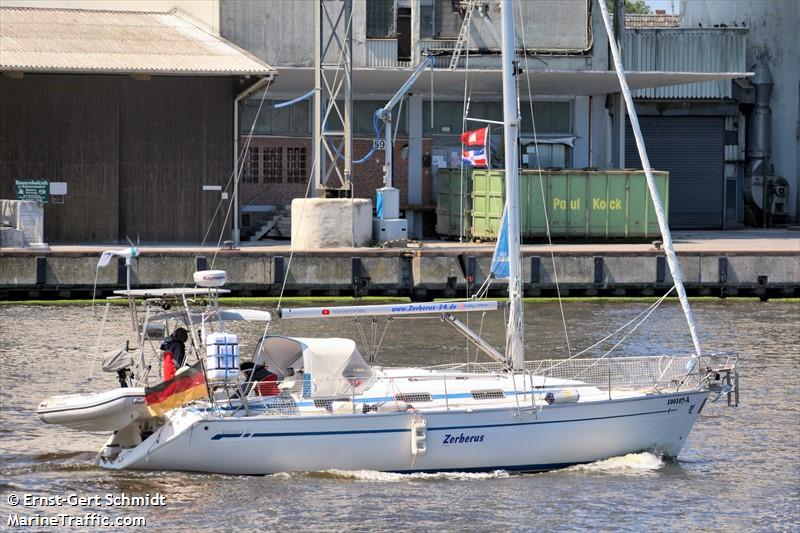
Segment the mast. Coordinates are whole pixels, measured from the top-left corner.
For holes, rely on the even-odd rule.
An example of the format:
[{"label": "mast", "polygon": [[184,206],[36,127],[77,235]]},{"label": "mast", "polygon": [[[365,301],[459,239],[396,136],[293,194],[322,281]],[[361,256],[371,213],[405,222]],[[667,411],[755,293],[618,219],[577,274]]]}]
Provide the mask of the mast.
[{"label": "mast", "polygon": [[648,155],[644,143],[637,115],[633,104],[632,97],[624,73],[619,51],[612,29],[607,7],[604,0],[600,0],[599,4],[607,33],[615,67],[624,99],[651,197],[662,237],[664,250],[676,290],[678,294],[687,322],[697,357],[702,357],[702,352],[692,312],[683,283],[679,261],[676,254],[660,197],[653,177]]},{"label": "mast", "polygon": [[517,112],[516,73],[515,56],[516,42],[514,26],[512,0],[502,0],[502,70],[503,92],[503,119],[505,143],[505,172],[506,206],[508,216],[509,294],[510,312],[506,335],[506,359],[512,370],[521,370],[524,366],[523,339],[523,320],[520,236],[518,158],[518,141],[519,117]]}]

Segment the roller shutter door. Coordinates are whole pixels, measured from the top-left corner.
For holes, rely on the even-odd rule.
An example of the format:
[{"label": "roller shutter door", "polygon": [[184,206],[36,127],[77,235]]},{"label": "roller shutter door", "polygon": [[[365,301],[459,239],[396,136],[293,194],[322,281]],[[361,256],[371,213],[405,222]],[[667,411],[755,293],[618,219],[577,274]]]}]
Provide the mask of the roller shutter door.
[{"label": "roller shutter door", "polygon": [[[639,119],[651,164],[654,169],[670,171],[669,227],[677,229],[721,229],[723,225],[724,181],[724,152],[723,139],[724,117],[685,117],[644,116]],[[626,129],[625,161],[628,168],[642,168],[629,122]]]}]

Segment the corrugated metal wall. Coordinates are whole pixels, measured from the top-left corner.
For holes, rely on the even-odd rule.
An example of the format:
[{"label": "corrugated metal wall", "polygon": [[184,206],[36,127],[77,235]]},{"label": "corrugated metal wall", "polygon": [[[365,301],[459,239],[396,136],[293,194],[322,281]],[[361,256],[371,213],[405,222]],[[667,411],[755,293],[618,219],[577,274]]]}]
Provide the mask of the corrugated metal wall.
[{"label": "corrugated metal wall", "polygon": [[[202,239],[220,196],[219,192],[202,191],[202,185],[225,185],[233,169],[232,153],[234,84],[230,78],[156,77],[144,83],[123,77],[120,88],[120,146],[119,150],[120,202],[119,224],[121,236],[140,235],[143,240],[162,242],[198,242]],[[219,220],[211,234],[215,243],[219,235]]]},{"label": "corrugated metal wall", "polygon": [[[654,169],[669,171],[669,218],[670,226],[676,229],[721,229],[723,224],[724,180],[724,117],[704,116],[641,116],[639,119],[651,164]],[[641,164],[629,121],[626,130],[625,167],[641,169]]]},{"label": "corrugated metal wall", "polygon": [[25,75],[22,79],[10,79],[0,74],[0,197],[13,199],[15,179],[43,179],[68,182],[68,194],[63,205],[47,204],[44,209],[44,234],[46,243],[108,241],[118,238],[119,185],[118,162],[119,148],[118,77]]},{"label": "corrugated metal wall", "polygon": [[[746,51],[748,30],[744,28],[683,28],[681,29],[630,29],[625,32],[623,54],[624,65],[627,70],[638,71],[713,72],[746,72]],[[703,99],[731,98],[731,80],[721,80],[691,84],[635,90],[633,94],[635,98],[663,99],[688,98]]]},{"label": "corrugated metal wall", "polygon": [[367,39],[365,42],[366,58],[366,67],[394,67],[398,66],[398,44],[397,39]]},{"label": "corrugated metal wall", "polygon": [[45,240],[51,243],[124,241],[125,236],[145,242],[200,242],[220,195],[202,191],[202,184],[224,185],[232,171],[232,121],[234,85],[230,78],[153,77],[150,81],[138,81],[126,76],[62,75],[26,74],[21,80],[0,76],[0,196],[13,199],[15,179],[43,179],[68,182],[68,192],[64,204],[45,206]]}]

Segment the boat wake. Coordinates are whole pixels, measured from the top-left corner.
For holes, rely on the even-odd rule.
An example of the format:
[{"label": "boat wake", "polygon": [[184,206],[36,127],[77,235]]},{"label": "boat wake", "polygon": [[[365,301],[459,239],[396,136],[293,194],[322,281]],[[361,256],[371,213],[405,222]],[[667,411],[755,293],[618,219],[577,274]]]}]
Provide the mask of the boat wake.
[{"label": "boat wake", "polygon": [[353,471],[332,469],[327,471],[309,472],[277,473],[272,475],[273,478],[284,479],[290,479],[298,477],[355,481],[360,482],[406,482],[410,481],[467,480],[481,480],[503,478],[510,477],[509,473],[503,470],[477,473],[471,472],[411,473],[406,474],[402,473],[383,472],[371,470],[357,470]]},{"label": "boat wake", "polygon": [[664,467],[665,463],[660,456],[650,452],[644,452],[640,453],[632,453],[586,464],[572,466],[563,471],[582,472],[593,472],[619,474],[642,474],[654,472]]},{"label": "boat wake", "polygon": [[94,461],[96,457],[96,452],[64,452],[60,453],[27,454],[8,456],[4,459],[0,474],[4,476],[16,476],[44,472],[70,472],[91,471],[97,469]]}]

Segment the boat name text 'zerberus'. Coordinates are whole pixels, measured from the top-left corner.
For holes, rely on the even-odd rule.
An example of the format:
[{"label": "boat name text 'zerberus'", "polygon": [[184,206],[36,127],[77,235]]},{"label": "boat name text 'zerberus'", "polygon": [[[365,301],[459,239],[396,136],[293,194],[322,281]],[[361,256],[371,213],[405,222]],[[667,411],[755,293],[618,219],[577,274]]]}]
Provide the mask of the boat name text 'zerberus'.
[{"label": "boat name text 'zerberus'", "polygon": [[688,404],[690,400],[688,396],[687,397],[671,398],[667,400],[667,405],[680,405],[686,403]]},{"label": "boat name text 'zerberus'", "polygon": [[445,434],[442,444],[444,445],[455,444],[469,443],[484,442],[484,434],[476,435],[465,435],[462,433],[459,435]]}]

